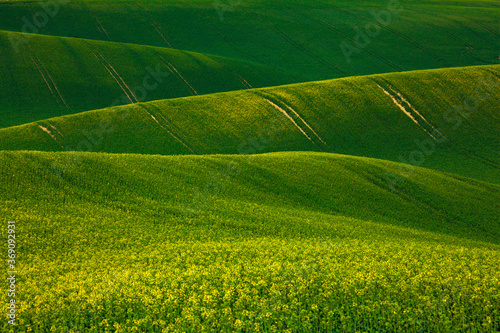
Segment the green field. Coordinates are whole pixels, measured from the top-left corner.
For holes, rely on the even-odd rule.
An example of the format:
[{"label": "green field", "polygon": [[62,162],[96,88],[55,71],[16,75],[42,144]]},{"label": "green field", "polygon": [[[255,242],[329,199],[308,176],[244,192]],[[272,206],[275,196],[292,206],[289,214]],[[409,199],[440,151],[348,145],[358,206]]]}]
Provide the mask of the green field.
[{"label": "green field", "polygon": [[[165,155],[258,153],[284,151],[321,151],[391,160],[397,162],[412,161],[414,152],[425,156],[416,158],[419,165],[498,183],[498,165],[500,140],[498,136],[499,121],[498,106],[500,102],[500,65],[420,71],[357,77],[241,91],[186,98],[163,100],[92,111],[45,120],[0,130],[0,149],[63,151],[67,150],[122,153],[160,154]],[[390,96],[400,98],[399,93],[409,104],[402,103],[404,110]]]},{"label": "green field", "polygon": [[[397,163],[322,153],[282,153],[248,156],[223,155],[178,157],[100,154],[79,154],[79,165],[59,179],[49,165],[64,162],[66,153],[5,152],[0,155],[1,174],[4,212],[21,222],[17,230],[19,258],[20,325],[34,331],[69,331],[84,327],[90,331],[109,329],[119,331],[283,331],[447,331],[451,328],[489,330],[498,327],[500,281],[498,277],[500,228],[495,220],[499,186],[419,168],[397,193],[392,193],[383,180],[385,172],[398,169]],[[32,184],[38,184],[34,194]]]},{"label": "green field", "polygon": [[[95,41],[62,37],[51,37],[38,35],[14,34],[20,38],[29,38],[29,44],[18,46],[22,51],[17,53],[9,40],[10,33],[0,31],[0,46],[6,51],[4,55],[6,59],[0,66],[0,76],[13,79],[0,82],[0,127],[7,127],[58,116],[118,105],[170,98],[208,94],[217,92],[246,89],[257,87],[270,86],[299,81],[300,76],[287,73],[264,65],[214,56],[178,50],[130,44]],[[18,96],[14,100],[10,96]]]},{"label": "green field", "polygon": [[500,332],[500,57],[500,5],[495,1],[421,1],[187,0],[177,1],[55,0],[48,2],[10,0],[0,2],[0,211],[3,271],[0,332],[310,332]]}]

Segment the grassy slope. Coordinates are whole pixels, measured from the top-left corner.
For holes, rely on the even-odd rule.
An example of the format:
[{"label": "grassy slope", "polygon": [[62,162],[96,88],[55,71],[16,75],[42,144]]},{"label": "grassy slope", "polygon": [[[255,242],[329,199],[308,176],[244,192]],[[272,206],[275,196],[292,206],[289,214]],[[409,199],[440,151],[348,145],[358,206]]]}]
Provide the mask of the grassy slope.
[{"label": "grassy slope", "polygon": [[[273,324],[283,331],[292,327],[292,332],[380,330],[416,332],[426,330],[446,332],[453,328],[472,329],[472,324],[485,331],[499,327],[498,316],[498,245],[500,230],[495,218],[500,187],[419,168],[397,192],[391,192],[383,181],[384,173],[398,169],[398,164],[385,161],[321,153],[279,153],[250,156],[156,156],[27,152],[0,152],[0,211],[18,221],[16,225],[20,297],[18,301],[19,328],[31,327],[36,332],[52,326],[62,332],[73,327],[112,327],[118,322],[122,329],[154,332],[171,325],[170,329],[213,332],[228,329],[271,331]],[[74,161],[72,168],[59,175],[53,165]]]},{"label": "grassy slope", "polygon": [[[423,166],[458,173],[453,175],[381,160],[323,153],[288,152],[259,155],[162,156],[0,151],[0,214],[16,221],[17,248],[18,328],[36,332],[60,331],[218,332],[222,331],[345,332],[365,331],[448,332],[455,330],[486,332],[500,330],[498,200],[500,187],[461,175],[498,183],[499,66],[491,66],[380,75],[160,101],[42,120],[51,116],[71,113],[58,105],[42,81],[32,80],[34,67],[27,51],[20,58],[11,54],[4,33],[0,53],[20,65],[13,70],[0,61],[6,81],[0,111],[9,116],[5,126],[41,119],[35,123],[0,130],[0,149],[62,150],[66,148],[124,153],[169,154],[258,153],[283,150],[322,150],[396,160],[424,152],[414,140],[431,140],[423,130],[412,122],[377,85],[400,93],[428,120],[419,123],[429,131],[436,126],[451,139],[424,154]],[[385,8],[386,1],[347,2],[311,1],[243,1],[220,22],[211,0],[129,2],[93,0],[71,2],[39,33],[176,48],[250,61],[246,63],[161,48],[155,49],[179,63],[208,92],[237,89],[241,84],[227,68],[269,85],[255,61],[298,73],[312,80],[403,70],[498,63],[498,5],[492,1],[405,1],[405,10],[348,65],[337,47],[370,19],[370,10]],[[73,112],[105,106],[122,93],[102,67],[100,71],[81,40],[39,36],[30,43],[42,56],[63,95],[74,102]],[[156,57],[144,54],[145,46],[92,42],[113,61],[126,81],[142,82],[144,72],[137,71]],[[38,2],[0,2],[0,29],[18,31],[20,18],[38,10]],[[73,56],[81,54],[86,70],[58,56],[64,48]],[[265,98],[287,110],[305,132],[305,136]],[[153,91],[148,100],[188,88],[178,80],[173,91]],[[293,82],[298,77],[275,72],[270,80]],[[478,106],[460,113],[447,111],[475,101]],[[69,70],[93,75],[66,75]],[[286,106],[294,108],[310,128]],[[36,109],[36,113],[4,111]],[[4,320],[2,329],[14,332]],[[201,67],[206,79],[198,79]],[[38,127],[48,128],[54,138]],[[220,74],[220,83],[211,79]]]},{"label": "grassy slope", "polygon": [[[44,27],[37,29],[37,33],[168,47],[254,61],[276,66],[308,76],[309,80],[331,79],[346,76],[410,70],[498,63],[499,32],[497,28],[500,9],[496,1],[401,1],[403,10],[392,15],[390,22],[378,35],[371,38],[368,46],[361,53],[352,55],[352,62],[347,62],[340,47],[342,42],[352,43],[356,35],[355,27],[363,28],[373,20],[372,11],[386,10],[388,1],[314,1],[300,0],[296,1],[246,0],[234,6],[232,11],[224,12],[222,22],[214,6],[214,1],[130,1],[72,1],[63,6],[55,17],[50,19]],[[24,24],[22,18],[33,20],[32,15],[41,9],[37,2],[7,2],[0,12],[0,30],[21,31]]]},{"label": "grassy slope", "polygon": [[[498,134],[499,118],[497,107],[499,103],[499,66],[472,67],[378,75],[309,83],[154,102],[88,112],[0,130],[0,150],[43,150],[54,151],[66,149],[120,153],[166,154],[226,154],[280,151],[328,151],[345,154],[409,162],[494,182],[498,182]],[[420,125],[415,124],[393,101],[383,89],[395,96],[399,93],[412,105],[415,111],[403,103]],[[438,129],[448,140],[438,144],[428,135]],[[287,111],[293,122],[268,101],[270,101]],[[40,125],[50,130],[54,138],[42,130]],[[301,118],[294,114],[287,106],[293,108]],[[438,140],[443,135],[433,133]],[[295,126],[294,122],[301,127],[302,131]],[[416,112],[426,119],[419,118]]]},{"label": "grassy slope", "polygon": [[[6,31],[0,32],[0,46],[2,50],[2,60],[0,64],[0,76],[6,78],[0,82],[0,127],[7,127],[57,116],[106,107],[113,105],[130,103],[130,99],[122,97],[126,92],[135,103],[134,94],[139,101],[146,101],[244,89],[251,87],[261,87],[300,81],[300,78],[262,65],[248,62],[172,49],[136,45],[37,35],[15,34],[18,38],[26,38],[30,43],[18,46],[18,53],[9,40],[13,35]],[[150,73],[161,73],[157,81]],[[169,70],[167,62],[176,68]],[[108,63],[99,58],[101,54]],[[108,69],[113,73],[117,80],[113,78]]]},{"label": "grassy slope", "polygon": [[[360,52],[352,55],[352,63],[346,60],[340,48],[342,42],[352,43],[356,33],[353,27],[363,27],[373,19],[371,12],[385,9],[385,2],[366,2],[361,5],[348,2],[316,2],[313,8],[309,2],[298,1],[290,2],[246,1],[225,13],[222,23],[211,1],[158,2],[72,1],[64,5],[40,27],[23,28],[41,10],[40,3],[10,1],[1,4],[0,17],[0,45],[3,49],[0,73],[5,79],[0,84],[0,127],[8,127],[55,116],[106,107],[122,96],[123,91],[81,38],[116,42],[120,44],[103,44],[92,42],[107,58],[131,89],[142,86],[147,66],[154,67],[162,61],[147,48],[138,45],[160,46],[157,50],[175,65],[190,84],[192,89],[176,74],[165,80],[160,88],[148,91],[144,101],[193,95],[193,89],[202,94],[248,88],[245,79],[254,87],[272,86],[302,81],[408,70],[498,63],[497,6],[492,2],[470,3],[444,2],[406,2],[402,13],[392,16],[391,23]],[[80,39],[48,38],[32,35],[23,35],[31,49],[19,44],[20,53],[16,53],[10,42],[11,32],[22,30],[55,36],[76,37]],[[57,95],[56,87],[67,103],[67,108]],[[207,54],[216,54],[226,58],[215,58]],[[247,62],[239,62],[229,59],[241,59]],[[398,45],[395,53],[391,45]],[[42,68],[43,76],[39,72],[37,66]],[[168,52],[162,48],[174,48]],[[257,63],[269,65],[261,67]]]}]

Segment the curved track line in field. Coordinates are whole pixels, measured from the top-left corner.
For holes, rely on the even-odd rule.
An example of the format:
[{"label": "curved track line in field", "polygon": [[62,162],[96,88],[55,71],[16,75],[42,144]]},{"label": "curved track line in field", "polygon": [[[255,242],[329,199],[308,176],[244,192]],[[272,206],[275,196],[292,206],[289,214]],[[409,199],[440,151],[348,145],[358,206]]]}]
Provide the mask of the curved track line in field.
[{"label": "curved track line in field", "polygon": [[449,20],[454,22],[462,28],[468,31],[476,36],[486,42],[490,44],[491,40],[486,39],[483,34],[477,32],[472,28],[467,26],[461,21],[450,18],[448,18]]},{"label": "curved track line in field", "polygon": [[165,129],[167,128],[161,124],[160,123],[153,114],[152,114],[147,111],[146,111],[157,124],[161,127]]},{"label": "curved track line in field", "polygon": [[42,28],[42,27],[38,21],[35,17],[35,14],[31,8],[30,7],[29,11],[32,17],[32,21],[38,28]]},{"label": "curved track line in field", "polygon": [[67,109],[70,109],[55,83],[50,74],[45,68],[43,64],[43,63],[40,62],[42,66],[45,70],[56,91],[60,98],[63,103]]},{"label": "curved track line in field", "polygon": [[137,104],[137,106],[141,107],[146,113],[148,113],[149,116],[161,127],[165,129],[166,129],[166,127],[162,125],[152,113],[147,110],[148,109],[141,104]]},{"label": "curved track line in field", "polygon": [[[155,29],[165,42],[171,49],[172,47],[172,46],[168,41],[164,35],[163,35],[159,29],[160,28],[155,27],[152,23],[154,29]],[[155,22],[154,20],[153,22]]]},{"label": "curved track line in field", "polygon": [[58,141],[55,135],[47,128],[41,125],[38,125],[39,128],[50,136],[61,148],[64,148],[62,144]]},{"label": "curved track line in field", "polygon": [[59,129],[55,126],[51,124],[49,124],[50,127],[58,133],[59,133],[59,134],[62,138],[66,139],[65,137]]},{"label": "curved track line in field", "polygon": [[497,38],[499,38],[500,36],[500,35],[499,31],[496,31],[490,30],[490,28],[482,23],[482,22],[477,20],[470,17],[467,18],[472,21],[473,21],[478,25],[482,27],[484,29],[492,34]]},{"label": "curved track line in field", "polygon": [[59,106],[63,106],[60,103],[60,102],[53,90],[45,76],[40,67],[36,62],[32,55],[30,53],[29,55],[30,57],[37,68],[39,72],[46,84],[51,93],[58,104]]},{"label": "curved track line in field", "polygon": [[[344,38],[349,40],[355,44],[357,43],[354,38],[346,35],[342,32],[330,24],[323,21],[303,11],[296,9],[293,10],[289,8],[285,7],[287,11],[296,17],[295,12],[296,12],[314,22],[327,29],[336,33]],[[399,71],[406,71],[403,68],[393,63],[393,62],[372,50],[366,48],[362,51],[380,60],[385,63],[390,67]]]},{"label": "curved track line in field", "polygon": [[390,97],[394,104],[396,104],[400,109],[406,115],[416,124],[430,136],[435,140],[437,141],[437,140],[427,129],[423,127],[413,115],[411,112],[406,109],[402,102],[404,102],[402,100],[398,100],[397,95],[393,95],[389,92],[379,85],[377,83],[377,85],[386,95]]},{"label": "curved track line in field", "polygon": [[134,102],[131,97],[127,92],[126,90],[115,76],[111,70],[107,67],[97,55],[96,53],[92,51],[92,52],[97,59],[109,73],[117,83],[125,94],[132,104],[134,104]]},{"label": "curved track line in field", "polygon": [[291,45],[301,51],[305,54],[311,58],[315,59],[320,64],[335,72],[341,76],[347,76],[347,74],[336,66],[316,54],[310,50],[306,47],[302,45],[302,43],[296,41],[291,37],[287,34],[268,21],[261,17],[255,12],[247,8],[246,11],[252,13],[253,15],[267,26],[269,30],[272,30],[284,40]]},{"label": "curved track line in field", "polygon": [[[381,25],[382,29],[384,29],[405,40],[421,51],[421,52],[438,61],[443,63],[447,67],[454,67],[444,59],[434,54],[429,50],[425,47],[420,44],[416,41],[392,28],[387,25]],[[330,5],[334,8],[341,12],[354,17],[363,21],[366,21],[366,18],[361,17],[361,16],[343,9],[333,5]]]},{"label": "curved track line in field", "polygon": [[172,46],[168,39],[171,39],[166,37],[166,33],[162,32],[163,29],[161,27],[156,20],[155,21],[146,8],[133,1],[132,4],[136,5],[138,7],[143,11],[145,12],[145,16],[149,19],[151,25],[155,30],[158,33],[168,46],[170,48],[172,48]]},{"label": "curved track line in field", "polygon": [[[455,34],[434,23],[429,22],[429,20],[421,20],[420,22],[425,24],[447,35],[451,39],[462,45],[467,49],[472,47],[472,44],[467,44],[460,36],[455,33]],[[429,14],[425,11],[414,9],[416,8],[414,8],[409,9],[413,12],[417,13],[420,15],[425,14],[427,19],[428,17],[429,19]],[[434,22],[438,17],[434,15],[430,17],[432,18]],[[441,18],[441,20],[446,21],[446,18]]]},{"label": "curved track line in field", "polygon": [[253,88],[251,84],[239,74],[235,71],[231,69],[230,70],[239,80],[242,85],[248,89],[252,89]]},{"label": "curved track line in field", "polygon": [[[439,18],[446,21],[453,22],[457,25],[464,29],[469,31],[473,34],[485,41],[485,42],[489,43],[492,41],[486,39],[483,34],[479,34],[473,29],[474,27],[466,26],[462,21],[455,19],[450,16],[439,15],[434,13],[432,17],[433,21],[434,19]],[[481,22],[474,19],[470,17],[466,17],[469,22],[474,22],[485,30],[492,34],[495,38],[499,39],[499,33],[492,31],[489,27],[485,25]],[[458,41],[457,34],[453,34],[448,32],[451,38],[456,40],[462,44],[467,47],[471,47],[473,45],[466,45],[462,40]],[[415,8],[411,8],[411,10],[420,14],[424,13],[427,14],[427,11],[420,10]],[[438,26],[440,32],[447,32],[447,31]],[[434,25],[428,22],[424,22],[429,25]],[[483,59],[478,59],[483,61]]]},{"label": "curved track line in field", "polygon": [[88,5],[83,1],[79,1],[77,2],[83,6],[81,7],[84,7],[93,19],[96,27],[101,34],[105,34],[109,41],[111,41],[111,39],[107,32],[104,28],[101,23],[97,18]]},{"label": "curved track line in field", "polygon": [[[146,107],[141,104],[136,104],[140,107],[147,113],[148,113],[153,120],[161,127],[169,133],[174,139],[180,143],[190,151],[193,153],[195,152],[181,139],[176,135],[167,127],[161,124],[158,120]],[[161,117],[164,119],[166,118]]]},{"label": "curved track line in field", "polygon": [[328,145],[316,132],[298,113],[297,111],[296,111],[290,106],[286,103],[282,101],[282,102],[288,110],[289,110],[296,115],[295,116],[301,120],[303,124],[309,128],[313,133],[324,145],[328,147]]},{"label": "curved track line in field", "polygon": [[[219,60],[215,59],[210,56],[207,57],[212,61],[216,62],[218,64],[223,68],[227,68],[228,71],[236,77],[237,77],[238,81],[247,89],[251,89],[253,88],[251,84],[237,72],[233,69],[229,67],[222,64]],[[184,53],[194,58],[193,56],[186,52]]]},{"label": "curved track line in field", "polygon": [[196,91],[182,75],[171,63],[167,61],[167,65],[173,69],[177,75],[181,78],[195,95],[198,95],[197,91]]},{"label": "curved track line in field", "polygon": [[109,40],[111,41],[111,39],[109,35],[99,20],[99,18],[98,20],[96,16],[95,18],[96,22],[97,22],[102,29],[102,30]]},{"label": "curved track line in field", "polygon": [[237,73],[235,72],[237,76],[238,76],[243,80],[244,84],[248,86],[249,89],[252,89],[253,87],[247,80],[242,77]]},{"label": "curved track line in field", "polygon": [[314,142],[307,134],[297,123],[285,110],[270,100],[264,97],[263,98],[276,109],[279,111],[292,122],[297,129],[310,141],[315,145],[316,145]]},{"label": "curved track line in field", "polygon": [[133,98],[134,98],[136,102],[140,102],[138,100],[131,89],[130,88],[126,83],[124,80],[115,69],[103,55],[97,50],[96,51],[100,56],[103,60],[113,71],[122,82],[123,84],[127,89],[130,93]]},{"label": "curved track line in field", "polygon": [[29,44],[27,45],[31,53],[30,56],[31,57],[36,59],[47,75],[55,90],[60,99],[67,109],[70,109],[62,95],[59,90],[55,82],[49,72],[46,68],[43,63],[33,50]]},{"label": "curved track line in field", "polygon": [[[163,121],[166,125],[166,127],[171,129],[172,133],[173,133],[177,132],[176,137],[178,137],[185,145],[191,152],[195,153],[195,151],[188,142],[194,143],[196,141],[191,138],[183,131],[170,120],[165,117],[162,112],[162,109],[156,105],[152,104],[148,104],[148,106],[153,108],[157,110],[157,115],[163,119]],[[208,148],[202,144],[197,144],[202,147],[206,151],[208,151]]]},{"label": "curved track line in field", "polygon": [[153,50],[153,53],[161,59],[162,61],[167,67],[172,74],[176,75],[179,79],[183,81],[192,95],[199,95],[198,93],[189,83],[180,73],[172,64],[159,53]]},{"label": "curved track line in field", "polygon": [[[198,15],[198,18],[208,25],[213,29],[209,29],[215,32],[225,43],[242,55],[257,62],[262,64],[266,64],[265,62],[257,58],[243,49],[238,46],[238,44],[233,42],[225,36],[217,26],[210,21],[205,19],[205,17]],[[190,3],[182,0],[179,0],[183,5],[192,10],[192,13],[198,13],[199,11],[192,7]]]},{"label": "curved track line in field", "polygon": [[435,131],[442,135],[442,133],[436,128],[415,108],[402,94],[391,87],[388,88],[399,97],[401,101],[402,101],[408,105],[415,113],[418,116],[426,123]]},{"label": "curved track line in field", "polygon": [[[135,95],[123,79],[114,68],[98,50],[95,50],[91,44],[87,42],[87,44],[93,54],[97,59],[101,63],[114,79],[120,87],[132,104],[139,102]],[[129,93],[126,93],[128,89]]]}]

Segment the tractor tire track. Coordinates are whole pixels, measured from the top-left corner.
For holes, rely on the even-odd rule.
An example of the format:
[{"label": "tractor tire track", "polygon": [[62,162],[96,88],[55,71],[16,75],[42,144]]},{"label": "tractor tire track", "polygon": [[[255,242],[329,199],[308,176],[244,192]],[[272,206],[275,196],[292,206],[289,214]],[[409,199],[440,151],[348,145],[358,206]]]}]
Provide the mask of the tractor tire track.
[{"label": "tractor tire track", "polygon": [[291,107],[287,104],[283,102],[286,108],[298,117],[302,122],[317,138],[318,139],[327,147],[328,147],[328,145],[317,133],[299,114]]},{"label": "tractor tire track", "polygon": [[[487,43],[489,43],[492,41],[487,39],[483,35],[477,32],[470,27],[467,26],[462,22],[461,21],[449,18],[449,20],[454,22],[458,25],[465,30],[466,30],[473,34]],[[495,37],[497,37],[496,35]]]},{"label": "tractor tire track", "polygon": [[[215,62],[221,66],[221,68],[225,68],[229,72],[238,79],[239,82],[243,85],[245,89],[250,89],[254,88],[252,86],[246,79],[233,69],[231,68],[227,65],[223,65],[220,61],[209,55],[207,56],[211,61]],[[196,58],[194,56],[186,52],[184,53],[194,58]],[[199,61],[197,58],[195,59]]]},{"label": "tractor tire track", "polygon": [[165,42],[168,46],[170,48],[172,48],[172,43],[168,40],[171,40],[158,23],[151,15],[147,10],[146,8],[140,5],[135,1],[131,3],[136,6],[140,9],[145,13],[145,16],[149,21],[151,25],[154,29],[160,36]]},{"label": "tractor tire track", "polygon": [[500,33],[492,30],[490,30],[490,28],[482,23],[482,22],[477,20],[470,17],[468,17],[468,19],[474,22],[479,26],[480,26],[484,29],[489,32],[497,38],[497,40],[500,39]]},{"label": "tractor tire track", "polygon": [[[472,48],[472,45],[468,44],[465,43],[464,40],[457,37],[457,34],[454,34],[447,30],[435,24],[430,22],[427,20],[423,21],[420,21],[427,25],[433,28],[437,31],[440,31],[441,33],[445,33],[450,39],[455,41],[463,46],[467,49]],[[420,15],[428,13],[426,12],[412,8],[413,9],[408,9]]]},{"label": "tractor tire track", "polygon": [[120,87],[132,104],[139,102],[137,98],[133,92],[116,70],[102,54],[88,42],[86,40],[85,42],[93,54],[96,58],[110,74]]},{"label": "tractor tire track", "polygon": [[42,29],[42,27],[39,23],[35,16],[35,14],[31,8],[29,10],[30,15],[31,13],[32,18],[32,22],[40,29]]},{"label": "tractor tire track", "polygon": [[[385,30],[389,31],[400,38],[403,39],[415,47],[423,53],[427,55],[437,61],[441,62],[447,67],[454,67],[450,63],[438,56],[434,54],[429,50],[425,47],[421,45],[416,41],[408,37],[394,29],[388,26],[381,25],[381,29],[385,29]],[[363,21],[365,19],[356,14],[350,12],[336,6],[332,5],[332,7],[343,13],[356,18]]]},{"label": "tractor tire track", "polygon": [[[209,151],[206,145],[200,143],[193,139],[180,128],[164,115],[161,108],[155,104],[149,103],[148,106],[155,109],[157,113],[163,120],[167,127],[189,147],[195,153],[197,152],[193,147],[195,143],[205,151]],[[188,144],[189,141],[192,144]]]},{"label": "tractor tire track", "polygon": [[[248,81],[244,78],[228,65],[222,64],[219,60],[214,57],[210,55],[203,55],[211,61],[216,63],[222,68],[232,75],[232,76],[236,77],[238,81],[242,84],[245,89],[249,89],[253,88]],[[187,51],[182,51],[182,53],[186,56],[190,58],[195,62],[201,67],[209,68],[209,66],[199,58],[195,56],[191,53]]]},{"label": "tractor tire track", "polygon": [[301,121],[303,125],[307,127],[320,142],[328,149],[329,149],[329,145],[327,144],[325,140],[323,140],[311,126],[302,118],[298,112],[289,105],[282,99],[273,94],[272,93],[272,97],[276,100],[277,100],[288,109],[291,113],[295,115],[295,117]]},{"label": "tractor tire track", "polygon": [[289,120],[295,127],[295,128],[299,130],[303,136],[304,136],[315,146],[321,150],[322,150],[320,146],[309,136],[306,132],[296,121],[287,111],[277,104],[270,99],[270,97],[263,93],[259,92],[255,92],[256,95],[263,99],[277,110]]},{"label": "tractor tire track", "polygon": [[60,107],[65,107],[68,109],[70,109],[55,83],[50,74],[46,68],[43,63],[36,55],[29,45],[28,46],[29,49],[28,54],[35,65],[46,84],[49,90]]},{"label": "tractor tire track", "polygon": [[[433,128],[433,130],[441,136],[441,139],[446,138],[450,143],[449,147],[454,150],[459,151],[465,151],[467,154],[485,164],[495,168],[500,169],[499,164],[496,162],[486,157],[480,155],[473,150],[468,148],[464,146],[452,139],[446,137],[441,131],[436,128],[431,124],[415,109],[409,103],[402,95],[398,93],[393,89],[389,87],[388,89],[394,93],[392,94],[374,81],[377,85],[385,94],[389,96],[396,105],[423,130],[437,142],[441,142],[427,129],[415,118],[420,117],[423,121]],[[405,104],[416,114],[413,114],[403,105]]]},{"label": "tractor tire track", "polygon": [[474,157],[481,162],[496,169],[500,169],[500,164],[497,162],[481,155],[477,153],[473,150],[462,145],[454,140],[449,139],[450,143],[454,143],[452,147],[455,146],[463,151],[467,152],[469,154],[473,157]]},{"label": "tractor tire track", "polygon": [[63,133],[55,126],[51,124],[47,123],[50,127],[58,133],[63,139],[67,141],[67,140]]},{"label": "tractor tire track", "polygon": [[[414,114],[405,107],[405,103],[402,99],[398,99],[399,96],[391,94],[390,92],[377,83],[376,83],[379,88],[388,96],[389,96],[394,104],[399,107],[400,110],[407,116],[417,125],[427,134],[432,137],[435,141],[439,140],[419,122],[416,118]],[[387,89],[391,90],[390,88]]]},{"label": "tractor tire track", "polygon": [[[251,59],[261,64],[265,64],[267,63],[257,58],[253,55],[240,48],[239,46],[227,38],[220,30],[216,25],[209,21],[205,20],[206,23],[212,28],[211,31],[213,31],[229,46],[248,59]],[[188,8],[189,8],[193,11],[191,12],[197,13],[198,11],[188,3],[182,0],[181,0],[182,4]],[[205,19],[199,15],[198,16],[201,20]]]},{"label": "tractor tire track", "polygon": [[136,102],[139,102],[133,92],[120,75],[107,59],[97,50],[96,51],[102,59],[116,75],[127,89],[130,93],[133,98],[134,98]]},{"label": "tractor tire track", "polygon": [[29,44],[27,44],[28,48],[30,52],[30,57],[35,58],[43,69],[44,71],[47,75],[52,85],[55,90],[61,101],[67,109],[70,109],[62,95],[59,90],[55,82],[43,63],[40,59],[36,54]]},{"label": "tractor tire track", "polygon": [[434,133],[438,133],[442,138],[444,136],[443,135],[438,128],[437,128],[432,124],[414,107],[402,94],[402,93],[393,88],[390,84],[390,83],[383,79],[382,79],[387,85],[389,90],[391,90],[393,94],[396,94],[402,102],[403,102],[421,119],[430,127],[431,127]]},{"label": "tractor tire track", "polygon": [[268,21],[263,19],[259,14],[249,9],[246,10],[251,13],[255,17],[268,27],[269,30],[274,31],[274,34],[279,36],[288,43],[299,50],[305,54],[309,57],[316,60],[318,63],[336,73],[342,77],[348,76],[347,74],[336,66],[332,64],[308,49],[299,42],[296,41],[291,37],[285,33],[280,29],[273,25]]},{"label": "tractor tire track", "polygon": [[317,146],[315,142],[309,136],[297,123],[285,110],[270,100],[266,98],[265,99],[266,101],[279,111],[288,118],[301,133],[312,143]]},{"label": "tractor tire track", "polygon": [[112,40],[107,32],[99,20],[95,15],[88,5],[83,1],[79,0],[78,3],[85,11],[87,11],[90,16],[91,16],[96,27],[100,33],[105,35],[109,41],[113,41]]},{"label": "tractor tire track", "polygon": [[161,59],[164,64],[174,76],[177,76],[179,80],[184,83],[189,91],[192,95],[199,95],[198,93],[191,85],[173,65],[164,57],[158,52],[154,50],[151,50],[155,55]]},{"label": "tractor tire track", "polygon": [[38,124],[38,126],[41,130],[47,134],[63,149],[64,149],[64,147],[53,133],[46,127],[42,125]]},{"label": "tractor tire track", "polygon": [[[434,15],[433,19],[434,18],[437,17],[442,19],[446,21],[453,22],[464,30],[466,30],[470,32],[486,42],[491,42],[487,40],[486,40],[483,35],[479,34],[470,27],[466,26],[463,22],[457,19],[453,19],[451,16],[447,16],[439,15],[441,16]],[[486,26],[484,25],[480,22],[469,17],[467,19],[476,23],[477,25],[482,27],[487,31],[491,33],[498,39],[500,35],[499,34],[492,31]],[[411,8],[412,11],[420,14],[427,13],[422,10],[417,10],[419,9]],[[458,41],[458,39],[455,34],[448,33],[452,39],[454,39]],[[440,27],[436,27],[440,30],[438,31],[442,31],[444,30]],[[432,24],[427,22],[428,26]],[[471,47],[471,45],[467,45],[465,46]]]},{"label": "tractor tire track", "polygon": [[[166,126],[160,123],[155,115],[147,109],[147,107],[142,104],[137,104],[137,106],[141,107],[153,120],[171,136],[177,141],[180,143],[193,154],[195,153],[193,149],[189,146],[180,138],[176,135]],[[161,117],[164,119],[166,118]]]},{"label": "tractor tire track", "polygon": [[29,55],[30,57],[37,68],[39,72],[46,84],[49,90],[56,101],[58,105],[62,107],[59,100],[53,90],[51,86],[45,76],[40,67],[36,62],[32,55],[30,53]]},{"label": "tractor tire track", "polygon": [[356,167],[357,166],[349,161],[339,161],[340,165],[349,171],[353,173],[385,191],[390,195],[396,195],[406,202],[412,203],[416,203],[427,211],[430,211],[439,216],[441,216],[447,221],[452,224],[456,224],[457,217],[450,213],[438,207],[424,197],[420,196],[415,196],[415,194],[407,190],[400,190],[396,191],[390,188],[387,179],[383,176],[381,171],[378,171],[371,173],[367,171]]},{"label": "tractor tire track", "polygon": [[252,89],[253,87],[249,82],[235,71],[234,70],[230,70],[240,79],[240,81],[243,85],[244,86],[248,88],[248,89]]},{"label": "tractor tire track", "polygon": [[[325,28],[332,31],[355,44],[357,43],[354,38],[346,35],[342,32],[330,24],[323,21],[299,9],[292,10],[292,9],[285,7],[287,11],[297,18],[295,12],[300,13],[301,16],[306,17],[311,21],[316,23]],[[385,63],[390,67],[398,71],[406,71],[405,69],[393,63],[393,62],[379,54],[366,48],[362,50]]]},{"label": "tractor tire track", "polygon": [[[474,50],[474,48],[471,44],[467,44],[464,40],[457,38],[457,34],[453,34],[453,33],[433,23],[426,21],[424,23],[438,31],[439,31],[447,35],[450,40],[454,40],[455,41],[459,44],[465,48],[461,51],[462,56],[467,56],[473,59],[482,63],[492,63],[491,61],[477,57],[476,55],[469,53]],[[413,11],[415,11],[420,14],[423,12],[420,12],[413,9]]]},{"label": "tractor tire track", "polygon": [[115,76],[111,70],[106,66],[105,62],[104,62],[99,58],[95,52],[93,52],[93,53],[96,58],[104,67],[109,73],[117,83],[125,94],[132,104],[134,104],[134,100],[132,98],[128,93],[125,88],[120,82],[116,76],[115,78]]}]

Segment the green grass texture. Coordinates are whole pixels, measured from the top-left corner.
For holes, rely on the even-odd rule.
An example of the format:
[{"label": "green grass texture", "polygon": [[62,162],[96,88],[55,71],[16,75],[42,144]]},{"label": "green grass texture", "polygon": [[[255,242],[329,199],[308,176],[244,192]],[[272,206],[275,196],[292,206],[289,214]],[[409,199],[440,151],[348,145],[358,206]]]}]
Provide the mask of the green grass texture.
[{"label": "green grass texture", "polygon": [[[166,156],[90,153],[0,152],[0,211],[16,220],[18,263],[17,330],[29,331],[142,332],[318,332],[374,331],[437,332],[463,331],[490,332],[499,328],[499,258],[498,186],[422,168],[397,191],[392,191],[383,180],[384,174],[398,169],[397,163],[328,153],[277,153],[258,155]],[[75,161],[74,168],[61,174],[54,172],[53,164],[64,163],[68,156]]]},{"label": "green grass texture", "polygon": [[[500,82],[498,65],[431,70],[358,77],[208,95],[204,96],[140,103],[65,116],[0,130],[0,150],[86,151],[172,155],[181,154],[241,154],[283,151],[321,151],[391,160],[408,164],[428,167],[498,183],[499,118],[498,113]],[[397,183],[401,175],[411,174],[411,170],[402,170],[398,174]]]},{"label": "green grass texture", "polygon": [[[0,127],[7,127],[58,116],[123,104],[206,94],[227,91],[278,85],[303,80],[300,76],[286,73],[277,69],[250,62],[172,49],[139,45],[37,35],[22,34],[0,31],[0,46],[2,50],[2,61],[0,65],[0,75],[5,79],[0,82]],[[18,52],[9,40],[13,37],[26,39],[27,43],[18,46]]]}]

